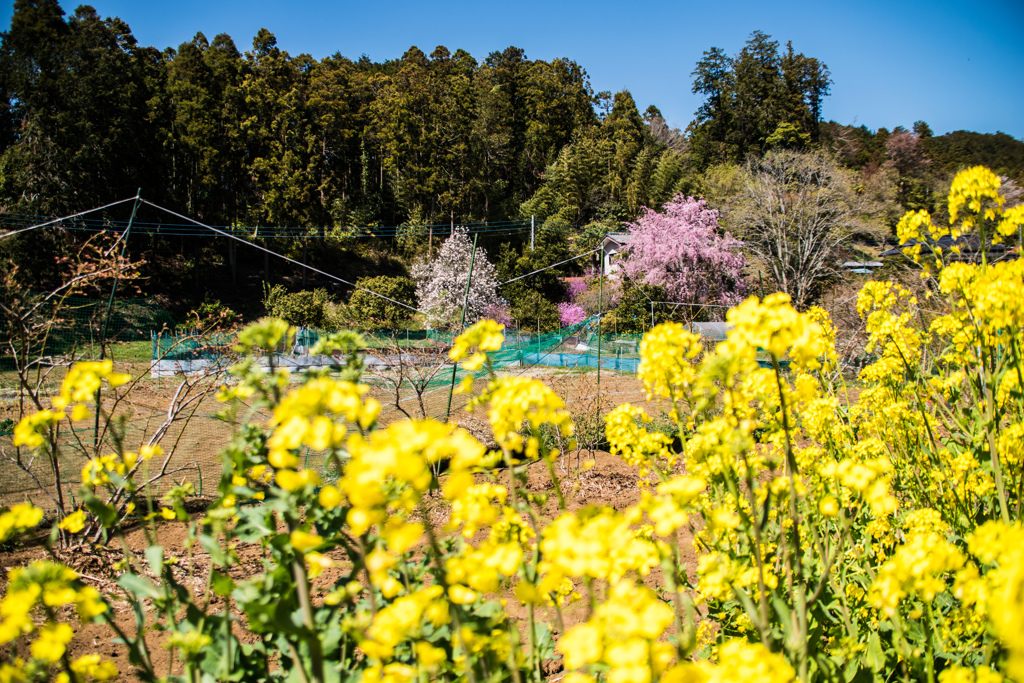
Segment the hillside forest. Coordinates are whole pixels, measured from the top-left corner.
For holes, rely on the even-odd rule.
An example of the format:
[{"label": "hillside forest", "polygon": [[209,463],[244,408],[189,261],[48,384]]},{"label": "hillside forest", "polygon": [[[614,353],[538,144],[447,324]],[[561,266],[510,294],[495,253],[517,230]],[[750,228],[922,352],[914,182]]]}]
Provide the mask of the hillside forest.
[{"label": "hillside forest", "polygon": [[[461,49],[411,47],[399,58],[376,62],[367,57],[292,55],[278,47],[273,33],[264,28],[241,49],[229,35],[196,36],[172,50],[140,45],[121,19],[101,17],[88,5],[67,16],[55,0],[16,0],[10,28],[0,36],[0,209],[6,230],[136,195],[212,226],[237,230],[265,248],[413,304],[423,285],[410,277],[438,254],[451,233],[467,241],[474,232],[498,284],[593,249],[607,233],[628,231],[667,207],[715,218],[706,230],[738,244],[746,265],[732,295],[759,286],[789,289],[787,265],[776,269],[758,249],[759,203],[772,176],[789,185],[828,180],[830,211],[841,205],[835,228],[820,245],[830,266],[846,258],[868,260],[893,237],[897,220],[908,210],[924,209],[942,217],[952,175],[965,167],[984,164],[1003,177],[1004,193],[1012,198],[1024,180],[1024,143],[1004,134],[961,131],[936,136],[924,120],[874,130],[823,120],[823,104],[836,84],[824,62],[757,30],[734,56],[710,46],[689,76],[690,86],[704,101],[685,130],[670,128],[654,103],[642,110],[629,92],[594,92],[585,67],[569,58],[534,60],[515,46],[476,57]],[[137,277],[121,286],[123,295],[154,296],[178,317],[230,308],[254,318],[275,306],[300,310],[296,322],[408,324],[424,323],[369,299],[353,310],[351,287],[337,287],[313,272],[202,234],[141,233],[125,243]],[[596,261],[582,259],[500,288],[509,319],[524,327],[553,329],[589,307],[588,293],[564,278],[586,274]],[[61,280],[61,263],[78,253],[89,232],[48,229],[0,241],[8,285],[42,290]],[[650,294],[667,297],[673,288],[629,280],[611,300],[616,307]],[[810,305],[834,280],[834,267],[810,273],[794,302]],[[101,214],[113,225],[128,219],[125,211]],[[166,220],[143,206],[137,221]]]}]

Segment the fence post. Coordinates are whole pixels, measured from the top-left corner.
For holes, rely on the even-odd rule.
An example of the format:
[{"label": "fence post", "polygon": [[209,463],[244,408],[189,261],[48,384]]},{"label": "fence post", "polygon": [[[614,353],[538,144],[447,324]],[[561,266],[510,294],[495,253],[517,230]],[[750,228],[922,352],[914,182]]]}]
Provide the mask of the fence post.
[{"label": "fence post", "polygon": [[601,321],[603,314],[603,291],[604,269],[604,260],[603,253],[600,260],[599,283],[599,304],[597,324],[597,357],[596,404],[597,416],[600,417],[600,391],[601,369],[601,348],[602,344],[601,335]]},{"label": "fence post", "polygon": [[[460,332],[464,330],[471,281],[475,260],[478,232],[474,236],[470,265],[464,297],[464,303],[461,320],[461,328]],[[457,371],[458,365],[458,361],[453,361],[453,369],[446,413],[446,423],[450,417],[450,413]]]},{"label": "fence post", "polygon": [[[114,300],[119,279],[120,269],[115,269],[114,279],[104,319],[101,336],[99,340],[100,346],[100,361],[105,359],[106,342],[110,313]],[[138,188],[130,219],[122,236],[123,243],[121,253],[122,259],[126,251],[128,237],[141,200],[141,188]],[[94,447],[98,447],[99,431],[99,406],[101,395],[101,387],[96,392],[97,411],[94,420]]]}]

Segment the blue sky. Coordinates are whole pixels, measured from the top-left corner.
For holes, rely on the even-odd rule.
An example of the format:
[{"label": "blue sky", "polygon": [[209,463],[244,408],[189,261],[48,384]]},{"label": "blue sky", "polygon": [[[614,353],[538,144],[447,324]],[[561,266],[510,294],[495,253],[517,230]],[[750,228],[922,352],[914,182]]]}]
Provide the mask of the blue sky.
[{"label": "blue sky", "polygon": [[[436,45],[465,49],[480,61],[489,53],[513,45],[523,48],[530,59],[569,57],[586,68],[595,91],[630,89],[642,111],[650,104],[658,105],[670,124],[684,129],[701,102],[691,91],[691,73],[702,52],[715,45],[735,55],[753,30],[763,30],[783,45],[791,39],[796,50],[826,62],[835,81],[824,107],[824,118],[871,128],[905,126],[924,119],[937,134],[963,129],[989,133],[1001,131],[1024,140],[1024,38],[1024,0],[861,2],[738,0],[719,2],[685,0],[636,2],[531,0],[498,3],[457,1],[330,2],[326,0],[179,0],[175,2],[92,0],[100,16],[118,16],[129,24],[140,43],[161,48],[179,45],[201,30],[211,39],[218,33],[229,33],[242,51],[250,49],[252,38],[261,26],[275,33],[280,47],[295,55],[304,52],[318,58],[338,52],[356,60],[362,53],[377,61],[398,57],[413,44],[429,54]],[[7,28],[14,2],[6,1],[0,23]],[[78,5],[62,0],[62,6],[69,14]]]}]

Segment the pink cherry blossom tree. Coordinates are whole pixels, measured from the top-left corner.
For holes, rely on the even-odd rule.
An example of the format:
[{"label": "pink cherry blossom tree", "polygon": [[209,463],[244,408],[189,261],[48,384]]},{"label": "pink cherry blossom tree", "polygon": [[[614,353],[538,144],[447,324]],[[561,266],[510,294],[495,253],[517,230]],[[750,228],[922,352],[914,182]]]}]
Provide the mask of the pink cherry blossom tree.
[{"label": "pink cherry blossom tree", "polygon": [[584,307],[576,303],[568,302],[563,302],[556,305],[559,312],[561,325],[565,327],[573,325],[582,322],[588,317]]},{"label": "pink cherry blossom tree", "polygon": [[718,211],[709,207],[705,200],[679,195],[665,204],[660,212],[645,208],[637,222],[626,224],[630,234],[622,267],[626,276],[635,282],[663,287],[670,302],[731,305],[738,303],[747,291],[741,274],[747,262],[738,249],[742,243],[720,229]]}]

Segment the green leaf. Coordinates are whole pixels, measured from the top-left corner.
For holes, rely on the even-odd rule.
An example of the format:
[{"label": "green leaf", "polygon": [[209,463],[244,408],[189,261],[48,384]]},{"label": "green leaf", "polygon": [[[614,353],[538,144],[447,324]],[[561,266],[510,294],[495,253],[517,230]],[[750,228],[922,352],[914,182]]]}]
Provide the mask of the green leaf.
[{"label": "green leaf", "polygon": [[215,594],[222,597],[226,597],[232,593],[235,587],[234,581],[228,576],[214,569],[211,575],[212,588]]},{"label": "green leaf", "polygon": [[96,517],[104,527],[108,528],[114,525],[117,520],[117,512],[115,508],[105,503],[93,494],[90,493],[85,495],[83,501],[85,505]]},{"label": "green leaf", "polygon": [[228,564],[228,557],[226,552],[225,552],[216,538],[207,534],[203,534],[199,538],[200,543],[206,551],[210,554],[211,562],[222,566]]},{"label": "green leaf", "polygon": [[151,569],[156,576],[161,576],[163,572],[163,547],[158,545],[147,547],[144,554]]},{"label": "green leaf", "polygon": [[123,588],[128,591],[137,598],[159,599],[163,597],[162,593],[159,590],[152,582],[145,578],[134,574],[130,574],[126,573],[118,578],[117,583]]},{"label": "green leaf", "polygon": [[867,645],[863,655],[864,664],[870,668],[873,672],[877,673],[882,671],[885,665],[886,659],[879,636],[877,632],[872,632],[868,638]]}]

